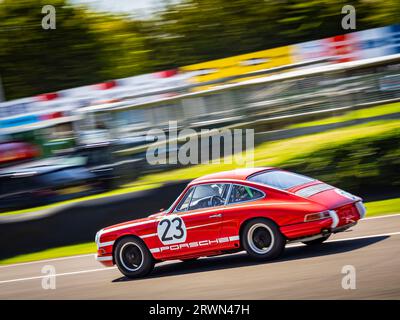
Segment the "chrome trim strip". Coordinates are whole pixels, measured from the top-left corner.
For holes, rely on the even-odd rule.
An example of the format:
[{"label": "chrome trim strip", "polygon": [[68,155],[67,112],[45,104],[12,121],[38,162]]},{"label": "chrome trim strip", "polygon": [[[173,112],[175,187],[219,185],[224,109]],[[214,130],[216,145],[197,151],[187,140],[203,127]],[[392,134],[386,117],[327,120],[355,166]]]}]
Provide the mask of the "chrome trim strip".
[{"label": "chrome trim strip", "polygon": [[339,222],[339,218],[335,210],[329,210],[329,214],[333,221],[332,220],[331,228],[335,228],[338,224]]},{"label": "chrome trim strip", "polygon": [[98,245],[98,248],[109,246],[114,244],[115,241],[110,241],[108,242],[99,243]]},{"label": "chrome trim strip", "polygon": [[231,183],[229,183],[229,189],[227,194],[227,198],[225,200],[224,206],[228,205],[229,199],[233,188],[233,184]]},{"label": "chrome trim strip", "polygon": [[152,233],[150,234],[139,236],[139,237],[143,239],[155,236],[158,234],[156,233]]},{"label": "chrome trim strip", "polygon": [[286,243],[288,244],[300,242],[306,241],[310,241],[321,238],[325,235],[319,234],[316,235],[302,238],[300,238],[292,240],[290,240]]},{"label": "chrome trim strip", "polygon": [[98,261],[112,261],[112,256],[107,256],[99,257],[96,253],[95,259]]},{"label": "chrome trim strip", "polygon": [[[221,221],[217,221],[217,222],[210,223],[199,225],[188,227],[187,226],[187,230],[189,230],[203,227],[217,224],[221,224]],[[226,220],[225,223],[227,222]]]},{"label": "chrome trim strip", "polygon": [[302,188],[294,193],[295,195],[300,196],[306,198],[308,198],[314,195],[325,191],[334,189],[334,187],[324,183],[320,183]]},{"label": "chrome trim strip", "polygon": [[363,219],[365,217],[366,213],[366,208],[363,202],[361,201],[359,201],[355,203],[356,208],[360,216],[360,219]]},{"label": "chrome trim strip", "polygon": [[124,225],[116,227],[113,227],[109,229],[105,230],[102,231],[102,234],[108,233],[110,232],[119,230],[136,226],[141,225],[148,223],[154,222],[154,220],[150,220],[148,221],[138,222]]}]

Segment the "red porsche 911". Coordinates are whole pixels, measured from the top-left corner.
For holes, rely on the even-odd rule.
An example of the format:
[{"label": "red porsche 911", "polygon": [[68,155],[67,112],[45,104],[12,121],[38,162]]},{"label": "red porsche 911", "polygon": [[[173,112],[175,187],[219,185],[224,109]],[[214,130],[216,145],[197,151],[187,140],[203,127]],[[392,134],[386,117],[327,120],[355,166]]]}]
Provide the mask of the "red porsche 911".
[{"label": "red porsche 911", "polygon": [[317,245],[328,239],[331,234],[343,231],[355,225],[357,221],[365,216],[365,209],[361,198],[312,178],[275,168],[248,168],[212,174],[196,179],[189,184],[168,210],[140,219],[119,224],[102,229],[95,235],[98,249],[96,259],[107,266],[117,265],[120,271],[127,277],[141,277],[151,272],[156,262],[179,259],[185,261],[203,257],[236,252],[244,250],[254,259],[265,260],[279,257],[288,242],[302,242],[308,245]]}]

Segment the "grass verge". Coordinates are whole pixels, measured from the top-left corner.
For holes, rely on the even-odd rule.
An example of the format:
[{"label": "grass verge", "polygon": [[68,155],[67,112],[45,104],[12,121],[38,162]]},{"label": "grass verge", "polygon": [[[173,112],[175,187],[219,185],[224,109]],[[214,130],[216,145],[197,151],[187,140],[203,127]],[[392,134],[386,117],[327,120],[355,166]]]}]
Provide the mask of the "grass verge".
[{"label": "grass verge", "polygon": [[[352,126],[344,128],[331,130],[322,133],[306,135],[299,137],[284,139],[277,141],[263,143],[257,146],[254,150],[254,166],[258,167],[263,166],[274,166],[279,167],[293,159],[302,159],[304,156],[322,149],[332,149],[339,148],[345,144],[353,142],[358,139],[372,138],[381,135],[400,129],[400,120],[383,120],[369,123]],[[233,162],[225,161],[220,163],[216,162],[208,164],[203,164],[169,171],[161,173],[147,175],[138,179],[138,183],[144,184],[163,183],[168,181],[193,179],[203,175],[226,170],[232,170],[239,167]]]},{"label": "grass verge", "polygon": [[289,129],[302,128],[307,127],[337,123],[353,120],[360,119],[364,119],[372,117],[381,116],[400,112],[400,103],[394,103],[390,104],[383,105],[357,110],[349,111],[342,115],[330,117],[319,120],[312,121],[290,125],[285,128]]},{"label": "grass verge", "polygon": [[[334,148],[358,139],[372,137],[384,134],[392,130],[400,128],[400,121],[396,120],[382,120],[328,131],[316,134],[307,135],[299,137],[270,142],[266,142],[259,145],[254,149],[254,166],[279,166],[292,159],[300,158],[305,155],[321,149],[325,147]],[[62,205],[68,204],[116,195],[158,187],[167,182],[181,180],[193,179],[203,175],[215,172],[234,169],[238,167],[232,160],[230,164],[227,158],[222,164],[215,161],[209,164],[203,164],[172,170],[166,172],[146,175],[126,187],[104,193],[39,207],[0,213],[0,216],[26,213],[41,210],[48,209]]]},{"label": "grass verge", "polygon": [[[49,249],[43,251],[27,254],[16,256],[8,259],[0,260],[0,265],[14,264],[19,263],[64,257],[76,255],[87,254],[94,254],[96,251],[96,246],[94,242],[89,242],[89,243],[67,246],[57,248]],[[367,217],[390,214],[400,213],[400,198],[377,201],[366,203],[367,213]]]},{"label": "grass verge", "polygon": [[161,184],[147,184],[143,185],[139,184],[134,186],[128,185],[118,189],[103,193],[93,195],[59,202],[52,204],[37,207],[18,210],[11,211],[0,213],[0,217],[4,216],[27,213],[35,211],[40,211],[75,203],[85,201],[114,196],[128,193],[138,191],[142,191],[150,189],[157,188],[161,186]]},{"label": "grass verge", "polygon": [[93,241],[88,243],[78,244],[49,249],[33,253],[25,254],[2,260],[0,260],[0,265],[4,265],[11,264],[27,262],[65,257],[77,255],[86,254],[96,253],[96,245]]},{"label": "grass verge", "polygon": [[390,214],[399,213],[400,213],[400,198],[393,198],[395,199],[390,199],[366,203],[367,213],[367,217]]}]

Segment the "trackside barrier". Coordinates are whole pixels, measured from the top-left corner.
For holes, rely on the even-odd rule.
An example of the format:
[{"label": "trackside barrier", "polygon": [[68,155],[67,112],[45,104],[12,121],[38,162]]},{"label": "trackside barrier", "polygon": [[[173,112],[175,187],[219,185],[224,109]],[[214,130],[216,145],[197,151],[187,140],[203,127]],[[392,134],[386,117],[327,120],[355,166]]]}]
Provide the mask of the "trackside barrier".
[{"label": "trackside barrier", "polygon": [[167,184],[159,188],[127,194],[86,201],[44,212],[7,216],[0,217],[0,240],[3,244],[0,249],[0,259],[3,259],[26,253],[30,253],[51,248],[94,241],[95,234],[100,229],[110,225],[134,219],[145,217],[153,213],[158,212],[160,208],[168,208],[185,187],[188,181]]}]

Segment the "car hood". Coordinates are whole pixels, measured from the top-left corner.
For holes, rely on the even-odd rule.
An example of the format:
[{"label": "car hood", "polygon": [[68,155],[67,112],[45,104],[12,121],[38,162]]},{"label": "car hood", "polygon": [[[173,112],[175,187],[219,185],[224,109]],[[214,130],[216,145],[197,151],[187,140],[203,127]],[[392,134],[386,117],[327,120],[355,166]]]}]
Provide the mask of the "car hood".
[{"label": "car hood", "polygon": [[155,221],[156,218],[151,216],[143,218],[128,221],[121,223],[113,225],[107,227],[102,229],[103,232],[112,231],[115,229],[122,229],[126,227],[132,227],[136,225],[137,224],[143,224],[143,223]]},{"label": "car hood", "polygon": [[309,200],[324,206],[328,209],[335,209],[362,199],[358,197],[340,189],[322,182],[320,181],[311,183],[288,190],[295,195]]}]

